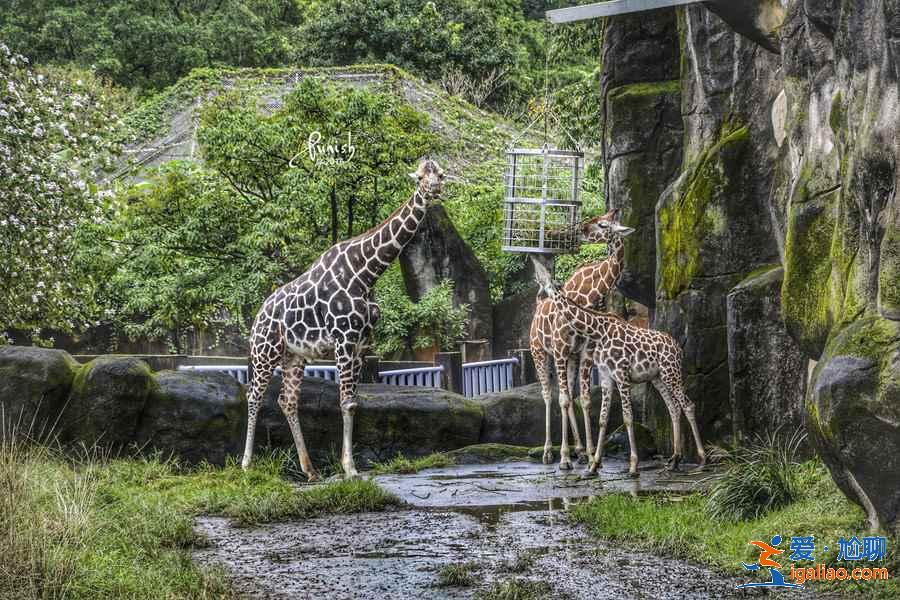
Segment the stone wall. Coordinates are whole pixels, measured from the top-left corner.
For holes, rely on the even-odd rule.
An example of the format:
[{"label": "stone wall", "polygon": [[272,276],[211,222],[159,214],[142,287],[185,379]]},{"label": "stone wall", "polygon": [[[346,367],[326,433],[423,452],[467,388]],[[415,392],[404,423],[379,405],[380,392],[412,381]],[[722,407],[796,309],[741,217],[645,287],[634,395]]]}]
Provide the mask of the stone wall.
[{"label": "stone wall", "polygon": [[[655,249],[655,326],[675,334],[685,347],[688,394],[699,404],[704,438],[745,437],[804,422],[812,441],[842,489],[865,508],[872,524],[897,529],[900,517],[900,327],[900,201],[897,196],[900,155],[900,63],[900,0],[716,0],[677,9],[680,109],[684,133],[681,164],[671,184],[659,196],[622,185],[624,170],[614,164],[617,144],[626,147],[636,138],[628,111],[606,110],[607,152],[612,203],[628,203],[638,229],[648,226],[647,206],[654,202]],[[628,63],[644,43],[625,48],[619,40],[638,38],[650,44],[658,35],[651,26],[620,18],[614,27],[629,29],[606,39],[605,60]],[[646,290],[624,281],[625,294],[639,301]],[[644,157],[646,162],[666,162],[657,150]],[[632,258],[642,271],[651,263],[646,256]],[[635,97],[628,108],[652,113]],[[654,19],[665,20],[671,11],[660,11]],[[816,365],[807,382],[808,363]]]}]

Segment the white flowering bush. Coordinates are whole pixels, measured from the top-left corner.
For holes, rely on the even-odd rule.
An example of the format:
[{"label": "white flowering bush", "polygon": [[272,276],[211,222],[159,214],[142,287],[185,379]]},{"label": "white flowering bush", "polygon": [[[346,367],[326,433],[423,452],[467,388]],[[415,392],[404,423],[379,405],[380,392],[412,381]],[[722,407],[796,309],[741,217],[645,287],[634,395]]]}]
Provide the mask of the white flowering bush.
[{"label": "white flowering bush", "polygon": [[74,265],[77,232],[83,223],[102,219],[102,194],[96,184],[103,169],[109,167],[116,148],[111,141],[119,119],[103,101],[107,88],[88,73],[58,71],[42,72],[31,68],[27,59],[14,53],[0,41],[0,331],[47,328],[70,330],[83,327],[95,311],[90,274]]}]

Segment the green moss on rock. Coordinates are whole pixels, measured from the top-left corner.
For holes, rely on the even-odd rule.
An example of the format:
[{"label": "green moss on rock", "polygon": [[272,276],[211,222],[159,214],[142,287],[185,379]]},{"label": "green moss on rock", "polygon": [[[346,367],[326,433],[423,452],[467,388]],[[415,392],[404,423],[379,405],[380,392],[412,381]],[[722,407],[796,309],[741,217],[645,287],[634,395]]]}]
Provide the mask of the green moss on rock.
[{"label": "green moss on rock", "polygon": [[785,248],[785,275],[782,290],[782,304],[785,318],[790,331],[809,355],[818,356],[823,348],[831,327],[834,311],[831,294],[832,251],[835,222],[832,202],[827,197],[806,203],[806,183],[801,183],[789,210]]},{"label": "green moss on rock", "polygon": [[700,154],[691,167],[686,170],[675,190],[673,200],[659,210],[659,257],[661,268],[660,287],[666,298],[673,299],[686,289],[694,277],[701,274],[700,246],[702,241],[708,234],[722,229],[721,211],[713,203],[727,184],[729,167],[725,152],[727,148],[745,143],[749,136],[749,127],[726,123],[722,128],[719,141],[714,145]]},{"label": "green moss on rock", "polygon": [[888,228],[882,241],[880,261],[878,306],[883,316],[894,319],[900,319],[900,227],[893,225]]}]

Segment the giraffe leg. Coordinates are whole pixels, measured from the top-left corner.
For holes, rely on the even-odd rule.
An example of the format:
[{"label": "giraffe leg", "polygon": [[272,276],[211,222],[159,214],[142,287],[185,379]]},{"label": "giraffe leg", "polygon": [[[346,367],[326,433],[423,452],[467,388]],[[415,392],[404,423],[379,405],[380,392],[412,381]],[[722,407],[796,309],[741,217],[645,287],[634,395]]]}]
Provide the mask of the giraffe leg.
[{"label": "giraffe leg", "polygon": [[562,434],[560,450],[560,457],[559,470],[572,470],[572,465],[568,440],[568,412],[571,407],[570,392],[566,360],[566,356],[557,356],[555,359],[557,367],[557,372],[559,388],[559,402],[561,414],[561,426]]},{"label": "giraffe leg", "polygon": [[629,475],[632,477],[638,477],[638,456],[630,395],[631,384],[623,377],[617,381],[622,404],[623,421],[627,431],[630,449],[630,456]]},{"label": "giraffe leg", "polygon": [[301,386],[303,381],[305,361],[301,358],[290,353],[285,356],[283,367],[283,383],[278,402],[289,424],[298,454],[301,468],[309,481],[315,481],[319,479],[319,475],[314,468],[306,447],[299,421],[298,414]]},{"label": "giraffe leg", "polygon": [[680,428],[681,410],[672,393],[667,383],[662,378],[658,377],[651,382],[660,394],[665,404],[670,415],[673,440],[673,453],[666,465],[667,470],[678,471],[682,453],[682,437]]},{"label": "giraffe leg", "polygon": [[[581,437],[580,430],[575,414],[574,403],[570,402],[567,412],[568,418],[568,422],[572,431],[575,444],[575,455],[578,461],[582,462],[585,450]],[[575,397],[575,393],[578,389],[578,373],[579,363],[577,359],[570,357],[567,361],[566,366],[570,393],[569,396],[570,399]]]},{"label": "giraffe leg", "polygon": [[247,430],[244,453],[242,459],[242,469],[247,470],[251,464],[254,447],[255,430],[262,398],[268,386],[274,370],[274,366],[267,362],[256,360],[251,356],[250,365],[251,379],[248,385],[247,398],[248,411]]},{"label": "giraffe leg", "polygon": [[538,378],[540,382],[543,397],[545,404],[545,441],[543,457],[543,464],[550,464],[553,460],[551,424],[552,396],[549,378],[549,358],[542,349],[532,348],[532,354]]},{"label": "giraffe leg", "polygon": [[343,423],[343,436],[341,460],[345,475],[345,479],[355,479],[359,477],[353,456],[353,439],[354,417],[357,406],[357,396],[356,391],[358,378],[362,365],[362,359],[356,355],[355,347],[348,346],[337,346],[335,354],[336,362],[340,378],[340,398]]},{"label": "giraffe leg", "polygon": [[605,380],[601,381],[602,399],[601,411],[598,424],[599,432],[597,444],[592,462],[589,468],[591,474],[597,473],[602,466],[602,456],[605,443],[605,438],[612,395],[611,382]]},{"label": "giraffe leg", "polygon": [[693,403],[686,395],[682,386],[680,389],[680,403],[691,428],[699,459],[698,470],[704,469],[706,465],[707,459],[696,417],[696,409]]},{"label": "giraffe leg", "polygon": [[583,417],[585,429],[586,447],[586,454],[579,457],[579,462],[584,463],[593,460],[594,450],[590,420],[591,400],[590,392],[591,372],[593,365],[592,359],[588,357],[582,357],[580,364],[579,382],[580,384],[580,401]]}]

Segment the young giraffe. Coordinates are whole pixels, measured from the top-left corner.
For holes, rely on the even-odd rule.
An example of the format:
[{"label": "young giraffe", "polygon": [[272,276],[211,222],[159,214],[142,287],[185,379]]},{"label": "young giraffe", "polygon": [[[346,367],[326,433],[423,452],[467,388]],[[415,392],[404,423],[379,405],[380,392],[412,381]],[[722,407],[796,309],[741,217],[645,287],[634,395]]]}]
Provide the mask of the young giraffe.
[{"label": "young giraffe", "polygon": [[[567,297],[582,306],[605,309],[607,295],[615,285],[624,267],[624,238],[635,231],[622,225],[617,220],[618,208],[606,214],[592,219],[585,223],[581,230],[581,240],[590,243],[608,243],[609,256],[605,260],[592,263],[577,270],[564,285],[562,291]],[[552,461],[551,418],[551,391],[549,377],[549,363],[552,345],[552,304],[547,298],[538,300],[530,330],[530,348],[541,386],[546,409],[545,424],[546,430],[543,463],[548,464]],[[574,382],[576,366],[579,370],[581,404],[584,421],[588,458],[594,454],[589,415],[590,409],[590,384],[591,356],[574,356],[566,363],[570,382]],[[567,413],[576,445],[575,452],[579,459],[583,456],[584,448],[575,416],[574,408],[570,404]],[[560,468],[566,468],[566,464],[561,459]]]},{"label": "young giraffe", "polygon": [[[683,351],[671,335],[634,326],[616,316],[597,312],[576,304],[560,291],[543,265],[535,263],[536,277],[553,305],[553,357],[558,361],[575,353],[591,356],[600,373],[603,398],[599,427],[600,431],[595,453],[589,469],[592,474],[598,471],[602,463],[602,455],[613,383],[618,387],[622,403],[623,420],[626,427],[630,446],[630,475],[637,476],[638,459],[630,398],[631,385],[637,383],[652,382],[665,401],[673,423],[674,451],[670,463],[676,469],[681,458],[680,416],[684,412],[691,426],[700,459],[700,469],[705,465],[706,457],[695,415],[695,407],[685,394],[681,374]],[[564,421],[569,404],[568,370],[557,363],[560,392],[559,400]],[[561,453],[568,460],[567,427],[563,426]]]},{"label": "young giraffe", "polygon": [[342,465],[347,478],[357,477],[352,444],[354,412],[357,406],[357,384],[363,361],[361,352],[380,314],[372,296],[375,282],[414,236],[426,212],[427,206],[438,197],[442,189],[443,172],[435,162],[426,159],[412,176],[418,184],[411,198],[379,226],[361,235],[333,246],[311,265],[303,275],[276,290],[265,302],[257,315],[251,330],[249,365],[251,374],[248,390],[248,428],[242,466],[246,470],[252,459],[255,428],[261,399],[277,366],[282,364],[283,384],[278,402],[289,423],[304,474],[312,481],[318,478],[306,449],[298,418],[298,405],[306,361],[334,356],[339,375],[339,387],[343,424]]}]

